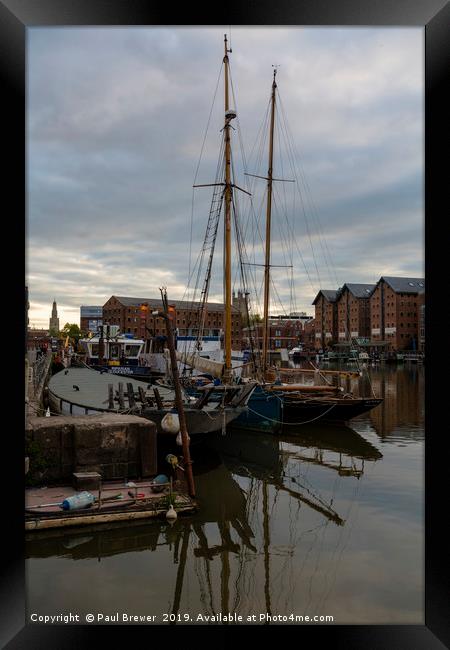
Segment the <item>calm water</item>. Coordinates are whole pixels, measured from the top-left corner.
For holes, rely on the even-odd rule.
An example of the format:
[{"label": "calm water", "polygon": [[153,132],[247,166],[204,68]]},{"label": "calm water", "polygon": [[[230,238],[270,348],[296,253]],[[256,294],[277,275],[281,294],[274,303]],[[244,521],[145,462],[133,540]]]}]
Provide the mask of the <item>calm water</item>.
[{"label": "calm water", "polygon": [[[27,615],[79,614],[81,624],[89,613],[122,618],[122,614],[154,616],[154,623],[164,623],[169,617],[205,623],[206,617],[233,614],[260,624],[260,615],[333,616],[335,624],[424,624],[424,370],[422,366],[370,368],[372,385],[376,394],[384,397],[384,403],[373,411],[352,421],[351,427],[287,426],[281,437],[228,433],[193,451],[196,486],[202,509],[196,516],[180,519],[172,526],[162,521],[108,530],[29,535],[27,543]],[[370,385],[362,379],[353,382],[352,388],[370,395]]]}]

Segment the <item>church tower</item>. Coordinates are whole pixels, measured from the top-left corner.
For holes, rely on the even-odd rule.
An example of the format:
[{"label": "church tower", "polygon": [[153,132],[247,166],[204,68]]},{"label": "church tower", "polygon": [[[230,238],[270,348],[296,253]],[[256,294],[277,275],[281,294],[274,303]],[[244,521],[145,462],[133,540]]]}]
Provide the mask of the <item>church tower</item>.
[{"label": "church tower", "polygon": [[57,313],[57,305],[55,300],[54,299],[53,303],[51,316],[49,320],[49,329],[52,330],[59,332],[59,319]]}]

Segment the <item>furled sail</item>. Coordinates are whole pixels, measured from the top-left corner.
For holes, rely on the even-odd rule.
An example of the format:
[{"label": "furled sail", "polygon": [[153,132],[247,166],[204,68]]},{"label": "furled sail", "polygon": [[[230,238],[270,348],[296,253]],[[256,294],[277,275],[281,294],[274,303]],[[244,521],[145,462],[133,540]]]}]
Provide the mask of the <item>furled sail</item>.
[{"label": "furled sail", "polygon": [[218,378],[222,377],[224,365],[222,362],[213,361],[213,360],[202,357],[197,354],[188,354],[177,351],[176,354],[177,360],[182,362],[202,372],[208,373]]}]

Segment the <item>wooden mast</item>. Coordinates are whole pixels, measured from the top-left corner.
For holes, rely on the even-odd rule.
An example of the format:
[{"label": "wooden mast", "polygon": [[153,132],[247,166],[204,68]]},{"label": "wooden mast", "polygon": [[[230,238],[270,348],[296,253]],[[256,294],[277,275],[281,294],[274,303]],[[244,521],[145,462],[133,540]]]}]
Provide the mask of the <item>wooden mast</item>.
[{"label": "wooden mast", "polygon": [[265,258],[264,285],[264,301],[263,324],[263,340],[262,363],[262,369],[263,377],[267,369],[268,363],[267,358],[268,354],[269,336],[269,299],[270,277],[270,254],[272,194],[273,168],[273,152],[274,130],[275,104],[276,83],[275,79],[276,75],[276,69],[275,67],[273,79],[271,99],[271,112],[269,142],[269,162],[267,182],[267,198],[266,221],[266,235]]},{"label": "wooden mast", "polygon": [[225,357],[224,376],[223,378],[225,382],[231,379],[232,366],[231,361],[231,340],[232,328],[231,311],[232,307],[231,292],[231,203],[232,196],[231,183],[231,165],[230,122],[234,115],[229,115],[229,84],[228,82],[229,72],[228,68],[229,64],[228,54],[227,39],[226,34],[224,37],[224,46],[225,52],[223,61],[224,65],[225,95],[225,124],[224,128],[225,148],[225,188],[224,192],[225,204],[225,219],[224,238],[225,262],[224,266],[225,282],[225,326],[224,339]]}]

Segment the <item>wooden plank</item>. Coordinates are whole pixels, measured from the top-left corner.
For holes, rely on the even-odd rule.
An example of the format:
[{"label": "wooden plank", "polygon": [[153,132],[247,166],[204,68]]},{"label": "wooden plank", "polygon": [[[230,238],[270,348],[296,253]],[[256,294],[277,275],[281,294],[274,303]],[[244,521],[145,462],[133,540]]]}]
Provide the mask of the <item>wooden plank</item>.
[{"label": "wooden plank", "polygon": [[198,398],[196,402],[192,404],[192,408],[197,409],[201,409],[206,405],[208,401],[210,396],[214,390],[214,387],[211,387],[206,391]]},{"label": "wooden plank", "polygon": [[294,384],[287,384],[283,385],[276,385],[266,386],[265,390],[273,392],[278,391],[286,392],[290,391],[309,392],[341,392],[339,387],[334,386],[330,386]]},{"label": "wooden plank", "polygon": [[[88,525],[93,524],[110,522],[115,521],[124,521],[141,519],[158,517],[159,515],[164,514],[167,510],[161,510],[150,509],[145,511],[113,513],[105,514],[97,514],[76,518],[65,518],[41,520],[37,519],[25,522],[25,530],[34,530],[63,527]],[[176,508],[177,513],[196,510],[193,503],[191,506]]]},{"label": "wooden plank", "polygon": [[297,368],[280,368],[279,370],[280,374],[289,374],[287,373],[302,374],[314,373],[318,372],[323,375],[334,375],[347,376],[357,378],[361,376],[361,373],[357,371],[351,371],[329,370],[325,370],[321,369],[317,370],[313,369]]},{"label": "wooden plank", "polygon": [[143,405],[145,405],[146,401],[146,398],[145,391],[142,386],[139,386],[138,389],[140,399]]}]

